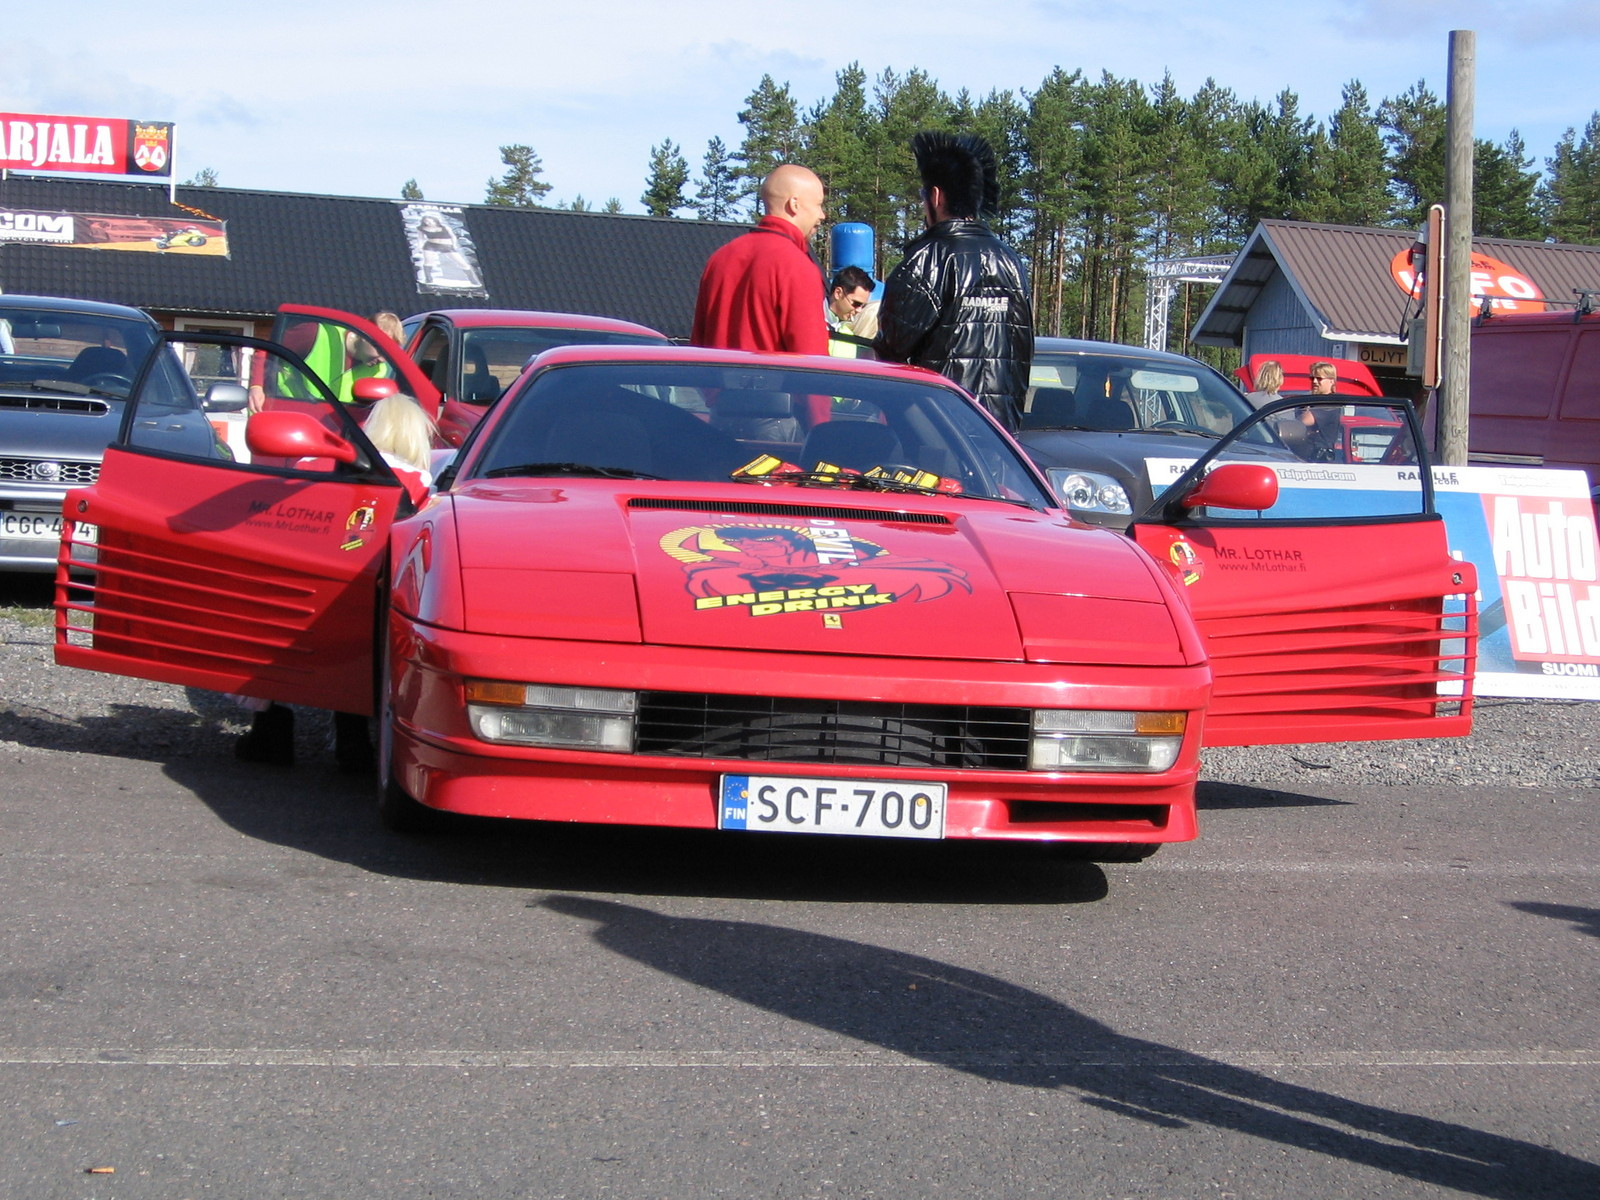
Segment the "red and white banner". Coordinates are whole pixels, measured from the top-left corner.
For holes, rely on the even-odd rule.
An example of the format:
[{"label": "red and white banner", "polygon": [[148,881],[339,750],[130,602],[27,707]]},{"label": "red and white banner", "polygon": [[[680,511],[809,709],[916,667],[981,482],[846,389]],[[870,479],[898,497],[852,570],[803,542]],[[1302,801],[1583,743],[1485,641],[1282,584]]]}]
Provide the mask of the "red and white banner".
[{"label": "red and white banner", "polygon": [[0,170],[66,172],[126,176],[171,177],[174,127],[171,122],[147,122],[128,119],[0,113]]}]

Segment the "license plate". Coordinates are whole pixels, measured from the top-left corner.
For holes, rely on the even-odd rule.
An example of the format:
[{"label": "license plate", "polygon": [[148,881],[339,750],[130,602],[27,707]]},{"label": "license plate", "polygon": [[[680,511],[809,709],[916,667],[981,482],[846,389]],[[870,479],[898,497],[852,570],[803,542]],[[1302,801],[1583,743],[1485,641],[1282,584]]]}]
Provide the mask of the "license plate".
[{"label": "license plate", "polygon": [[18,540],[59,541],[64,518],[58,513],[54,514],[10,511],[0,512],[0,538]]},{"label": "license plate", "polygon": [[725,774],[722,778],[718,828],[735,830],[932,839],[943,838],[947,786],[941,783],[848,779],[824,779]]}]

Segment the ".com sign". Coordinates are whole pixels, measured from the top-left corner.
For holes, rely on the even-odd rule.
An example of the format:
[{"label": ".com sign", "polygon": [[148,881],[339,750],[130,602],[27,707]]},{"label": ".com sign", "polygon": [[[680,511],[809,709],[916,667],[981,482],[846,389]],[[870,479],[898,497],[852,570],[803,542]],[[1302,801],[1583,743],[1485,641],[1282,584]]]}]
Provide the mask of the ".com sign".
[{"label": ".com sign", "polygon": [[[1544,312],[1546,308],[1542,291],[1532,280],[1510,265],[1478,252],[1471,254],[1471,294],[1475,300],[1489,299],[1492,312]],[[1391,262],[1391,275],[1397,285],[1408,295],[1418,294],[1419,273],[1413,268],[1410,249],[1396,253]]]}]

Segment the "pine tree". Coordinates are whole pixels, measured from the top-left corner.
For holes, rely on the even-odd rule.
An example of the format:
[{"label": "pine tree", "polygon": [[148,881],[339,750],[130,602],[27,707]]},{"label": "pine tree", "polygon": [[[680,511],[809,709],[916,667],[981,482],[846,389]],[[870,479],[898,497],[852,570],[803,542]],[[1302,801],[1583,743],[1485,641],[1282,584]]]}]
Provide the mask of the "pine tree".
[{"label": "pine tree", "polygon": [[219,179],[218,173],[212,168],[206,167],[201,169],[192,177],[184,181],[181,186],[204,187],[218,187]]},{"label": "pine tree", "polygon": [[501,179],[488,181],[485,203],[498,206],[529,208],[539,207],[542,200],[552,189],[552,185],[541,180],[543,170],[541,159],[529,145],[514,144],[499,147],[502,162],[508,169]]},{"label": "pine tree", "polygon": [[1392,205],[1383,139],[1363,84],[1353,79],[1343,89],[1341,107],[1329,121],[1325,160],[1319,172],[1326,186],[1328,205],[1321,219],[1330,223],[1362,227],[1383,226],[1389,222]]},{"label": "pine tree", "polygon": [[403,185],[400,194],[401,199],[412,201],[419,201],[425,198],[416,178],[407,180]]},{"label": "pine tree", "polygon": [[1474,231],[1478,236],[1542,240],[1547,230],[1537,200],[1538,174],[1528,170],[1532,163],[1519,132],[1513,128],[1504,144],[1498,147],[1485,140],[1476,140],[1474,150]]},{"label": "pine tree", "polygon": [[678,210],[690,206],[682,191],[689,181],[689,168],[679,146],[669,139],[664,139],[660,145],[652,147],[646,189],[640,200],[649,215],[660,217],[673,217]]},{"label": "pine tree", "polygon": [[1553,157],[1546,161],[1547,176],[1540,196],[1551,236],[1562,242],[1577,244],[1600,244],[1600,111],[1592,114],[1581,139],[1577,141],[1574,129],[1569,128],[1558,143]]},{"label": "pine tree", "polygon": [[750,200],[753,209],[760,182],[778,165],[796,161],[803,145],[798,108],[787,83],[778,86],[770,75],[763,75],[757,89],[746,98],[746,108],[738,114],[738,120],[747,130],[739,150],[734,156],[739,164],[734,173],[740,181],[739,200]]},{"label": "pine tree", "polygon": [[619,198],[613,197],[608,199],[602,207],[602,212],[613,215],[622,213],[623,209],[622,203]]},{"label": "pine tree", "polygon": [[1396,223],[1404,227],[1419,228],[1425,221],[1428,207],[1445,199],[1446,107],[1427,87],[1425,81],[1420,81],[1399,97],[1385,100],[1378,107],[1377,115],[1388,148],[1392,190],[1397,200],[1394,216]]},{"label": "pine tree", "polygon": [[734,165],[729,158],[725,145],[720,138],[714,136],[710,140],[703,160],[701,177],[696,181],[696,193],[693,207],[701,220],[724,221],[734,218],[738,192]]},{"label": "pine tree", "polygon": [[566,207],[570,211],[583,213],[592,212],[594,207],[579,193],[574,198]]}]

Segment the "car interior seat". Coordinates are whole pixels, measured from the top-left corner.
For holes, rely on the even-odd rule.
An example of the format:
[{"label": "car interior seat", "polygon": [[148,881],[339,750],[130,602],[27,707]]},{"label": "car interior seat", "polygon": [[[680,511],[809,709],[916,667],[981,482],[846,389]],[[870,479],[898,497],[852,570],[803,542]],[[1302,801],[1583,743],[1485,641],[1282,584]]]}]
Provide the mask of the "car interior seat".
[{"label": "car interior seat", "polygon": [[1136,428],[1137,424],[1133,408],[1127,401],[1112,397],[1094,397],[1083,407],[1078,424],[1088,429],[1106,431],[1124,431]]},{"label": "car interior seat", "polygon": [[886,425],[868,421],[840,421],[834,420],[816,426],[807,436],[802,452],[802,466],[809,469],[820,462],[864,471],[875,465],[901,462],[905,459],[897,437]]},{"label": "car interior seat", "polygon": [[460,398],[464,401],[476,404],[488,404],[499,398],[501,391],[499,383],[490,370],[483,350],[476,346],[469,346],[466,351]]},{"label": "car interior seat", "polygon": [[127,356],[123,351],[104,346],[88,346],[78,352],[65,374],[68,380],[80,380],[100,374],[111,374],[127,376],[129,369]]},{"label": "car interior seat", "polygon": [[799,442],[801,434],[799,421],[794,417],[791,396],[784,392],[737,390],[724,390],[716,395],[710,414],[710,425],[738,438],[772,442]]},{"label": "car interior seat", "polygon": [[1069,427],[1080,424],[1073,390],[1059,387],[1040,387],[1035,390],[1028,410],[1022,417],[1021,430]]}]

